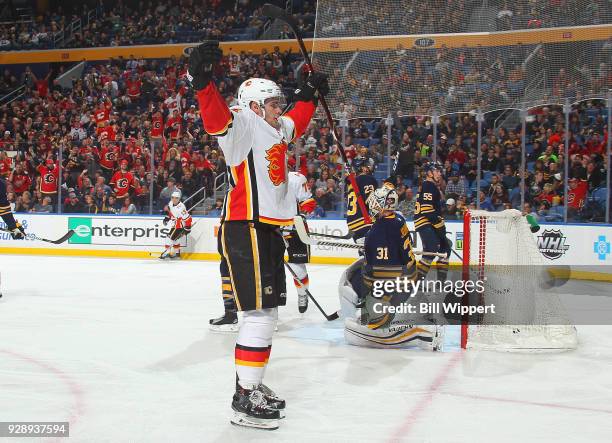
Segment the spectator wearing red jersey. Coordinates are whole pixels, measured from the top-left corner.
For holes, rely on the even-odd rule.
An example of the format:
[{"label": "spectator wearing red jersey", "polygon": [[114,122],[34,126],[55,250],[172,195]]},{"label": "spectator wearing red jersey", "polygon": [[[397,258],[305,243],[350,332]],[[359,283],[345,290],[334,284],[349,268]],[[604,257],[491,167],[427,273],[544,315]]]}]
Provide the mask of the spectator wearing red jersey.
[{"label": "spectator wearing red jersey", "polygon": [[0,151],[0,176],[4,178],[8,178],[10,174],[12,169],[12,161],[7,155],[5,151]]},{"label": "spectator wearing red jersey", "polygon": [[150,136],[154,149],[159,149],[162,145],[162,139],[164,135],[164,120],[161,111],[156,111],[152,117],[151,123]]},{"label": "spectator wearing red jersey", "polygon": [[118,146],[111,146],[109,140],[102,140],[101,147],[98,151],[98,161],[103,173],[104,177],[109,180],[113,173],[115,169],[116,163],[118,159],[119,150]]},{"label": "spectator wearing red jersey", "polygon": [[42,164],[38,166],[37,171],[39,175],[38,184],[38,188],[41,193],[42,194],[51,198],[52,202],[55,204],[57,200],[57,189],[59,178],[59,169],[55,162],[50,158],[48,158],[43,166]]},{"label": "spectator wearing red jersey", "polygon": [[115,194],[117,200],[122,200],[129,196],[130,191],[136,189],[136,182],[132,173],[128,171],[128,164],[127,160],[122,160],[120,164],[120,169],[114,174],[109,183]]},{"label": "spectator wearing red jersey", "polygon": [[11,150],[14,148],[15,142],[11,136],[11,132],[7,130],[5,130],[3,136],[0,140],[0,149],[5,150]]},{"label": "spectator wearing red jersey", "polygon": [[140,100],[142,83],[136,74],[132,74],[126,82],[126,91],[128,96],[134,104],[139,103]]},{"label": "spectator wearing red jersey", "polygon": [[45,98],[48,96],[49,88],[49,79],[51,75],[51,70],[45,77],[41,79],[37,78],[33,71],[31,74],[34,80],[34,85],[39,96],[40,97]]},{"label": "spectator wearing red jersey", "polygon": [[94,111],[93,118],[95,122],[98,129],[97,135],[99,135],[101,128],[109,127],[110,121],[110,115],[112,108],[112,102],[107,96],[103,96],[100,100],[98,106]]},{"label": "spectator wearing red jersey", "polygon": [[17,163],[14,170],[11,173],[8,178],[8,181],[12,184],[14,193],[15,192],[18,196],[24,192],[29,190],[32,184],[32,180],[28,173],[24,169],[23,165],[21,163]]},{"label": "spectator wearing red jersey", "polygon": [[182,119],[177,109],[172,111],[171,117],[167,120],[166,127],[166,132],[167,136],[171,139],[179,139],[181,135],[182,123]]},{"label": "spectator wearing red jersey", "polygon": [[588,190],[588,184],[586,180],[580,180],[576,178],[571,178],[569,181],[569,185],[567,202],[568,208],[568,217],[575,218],[583,207],[585,202]]}]

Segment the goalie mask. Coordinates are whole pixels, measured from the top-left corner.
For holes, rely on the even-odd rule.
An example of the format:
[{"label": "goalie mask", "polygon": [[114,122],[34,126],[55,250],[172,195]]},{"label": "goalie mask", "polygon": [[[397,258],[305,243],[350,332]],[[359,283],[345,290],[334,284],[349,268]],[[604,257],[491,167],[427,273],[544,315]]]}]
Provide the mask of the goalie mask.
[{"label": "goalie mask", "polygon": [[274,98],[279,100],[281,106],[284,106],[285,98],[281,88],[274,82],[270,80],[259,78],[251,78],[242,83],[238,90],[237,99],[240,106],[249,109],[252,101],[258,104],[265,114],[264,105],[266,100]]},{"label": "goalie mask", "polygon": [[397,209],[399,197],[394,188],[387,186],[383,186],[370,194],[366,201],[370,215],[374,218],[384,211],[394,211]]}]

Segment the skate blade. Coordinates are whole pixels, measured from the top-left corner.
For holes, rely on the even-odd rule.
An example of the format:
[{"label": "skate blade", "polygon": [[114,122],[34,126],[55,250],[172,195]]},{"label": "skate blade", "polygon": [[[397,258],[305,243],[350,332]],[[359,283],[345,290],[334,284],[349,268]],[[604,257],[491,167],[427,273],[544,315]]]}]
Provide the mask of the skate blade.
[{"label": "skate blade", "polygon": [[275,430],[279,428],[279,424],[277,419],[258,419],[250,417],[245,414],[234,411],[234,416],[230,420],[231,423],[238,426],[249,427],[266,430]]},{"label": "skate blade", "polygon": [[209,325],[209,329],[211,332],[218,333],[237,333],[239,328],[237,324],[228,324],[224,325]]}]

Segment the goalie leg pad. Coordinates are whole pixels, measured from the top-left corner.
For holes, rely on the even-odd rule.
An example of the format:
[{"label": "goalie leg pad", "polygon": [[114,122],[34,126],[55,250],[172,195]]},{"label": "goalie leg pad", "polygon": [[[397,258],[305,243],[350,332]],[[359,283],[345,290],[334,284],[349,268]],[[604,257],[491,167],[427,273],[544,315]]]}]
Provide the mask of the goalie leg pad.
[{"label": "goalie leg pad", "polygon": [[376,348],[419,348],[430,351],[439,351],[443,349],[444,335],[444,326],[438,325],[399,325],[373,330],[354,319],[348,317],[345,321],[345,339],[351,345]]}]

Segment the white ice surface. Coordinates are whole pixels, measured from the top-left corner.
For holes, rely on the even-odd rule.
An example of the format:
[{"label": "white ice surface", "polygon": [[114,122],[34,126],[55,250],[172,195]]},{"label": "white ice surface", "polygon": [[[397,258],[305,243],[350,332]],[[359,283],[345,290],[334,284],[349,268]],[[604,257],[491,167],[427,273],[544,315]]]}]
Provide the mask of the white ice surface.
[{"label": "white ice surface", "polygon": [[[552,355],[517,355],[487,352],[457,351],[457,330],[448,331],[446,353],[399,350],[372,350],[345,345],[340,321],[327,323],[312,304],[305,316],[298,315],[295,292],[290,281],[288,306],[280,309],[280,321],[265,382],[287,400],[287,417],[276,432],[238,428],[229,424],[231,395],[234,387],[233,336],[208,332],[208,319],[222,312],[218,263],[206,262],[1,256],[0,343],[0,421],[70,421],[72,442],[146,442],[345,441],[486,442],[565,441],[612,441],[612,326],[579,326],[580,348],[574,352]],[[343,266],[309,266],[312,291],[329,313],[339,308],[336,285]]]}]

